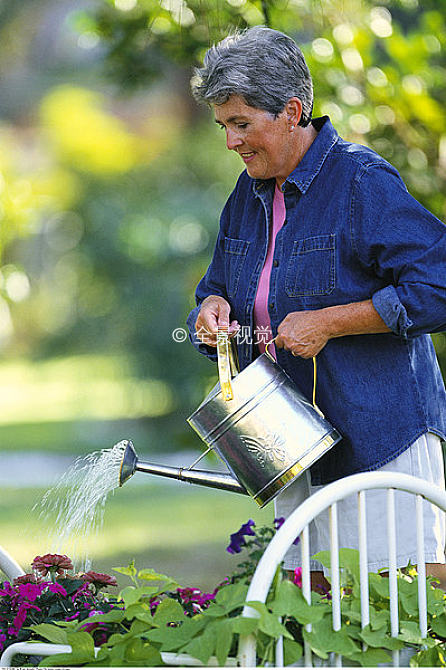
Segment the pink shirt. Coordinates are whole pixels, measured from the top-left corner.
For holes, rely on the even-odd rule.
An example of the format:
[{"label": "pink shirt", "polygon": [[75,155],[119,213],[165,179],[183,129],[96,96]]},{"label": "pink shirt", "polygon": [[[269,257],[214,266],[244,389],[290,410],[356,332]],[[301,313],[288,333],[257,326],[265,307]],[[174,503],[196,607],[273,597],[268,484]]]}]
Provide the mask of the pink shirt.
[{"label": "pink shirt", "polygon": [[[254,333],[253,342],[258,346],[260,353],[264,353],[265,349],[265,344],[272,339],[272,335],[270,319],[268,311],[268,301],[270,278],[273,259],[276,235],[282,227],[286,217],[286,211],[284,199],[284,194],[276,184],[273,202],[273,208],[272,227],[270,224],[270,232],[266,259],[259,280],[254,307]],[[269,350],[275,357],[275,348],[273,344],[269,346]]]}]

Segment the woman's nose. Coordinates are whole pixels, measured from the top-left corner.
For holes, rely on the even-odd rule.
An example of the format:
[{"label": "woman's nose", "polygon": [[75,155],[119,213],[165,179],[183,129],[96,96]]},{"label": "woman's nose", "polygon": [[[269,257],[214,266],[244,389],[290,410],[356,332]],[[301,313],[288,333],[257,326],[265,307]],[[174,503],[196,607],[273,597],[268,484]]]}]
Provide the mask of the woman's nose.
[{"label": "woman's nose", "polygon": [[231,129],[227,129],[226,132],[226,141],[227,149],[229,150],[233,150],[240,146],[243,142],[238,135],[237,132]]}]

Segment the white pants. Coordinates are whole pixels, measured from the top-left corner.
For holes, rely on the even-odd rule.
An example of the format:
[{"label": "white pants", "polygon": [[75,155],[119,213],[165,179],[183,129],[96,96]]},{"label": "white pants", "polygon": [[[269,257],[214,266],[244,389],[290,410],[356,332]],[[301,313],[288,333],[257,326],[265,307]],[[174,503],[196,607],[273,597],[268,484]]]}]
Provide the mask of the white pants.
[{"label": "white pants", "polygon": [[[440,438],[431,432],[423,435],[394,460],[382,467],[378,471],[405,473],[425,480],[444,489],[445,485],[443,457]],[[386,491],[377,489],[366,491],[368,567],[370,573],[388,567]],[[396,490],[395,496],[397,557],[397,567],[404,567],[410,562],[416,565],[415,495]],[[445,563],[445,515],[439,508],[424,501],[425,560],[429,563]],[[311,474],[307,471],[276,498],[275,503],[276,517],[287,517],[310,495],[323,487],[311,486]],[[338,502],[338,527],[340,547],[358,548],[358,525],[357,498],[353,494]],[[328,550],[330,546],[328,510],[325,510],[309,524],[310,556],[322,550]],[[292,545],[285,556],[284,569],[293,570],[301,565],[300,546]],[[311,559],[310,566],[312,570],[322,570],[322,565]]]}]

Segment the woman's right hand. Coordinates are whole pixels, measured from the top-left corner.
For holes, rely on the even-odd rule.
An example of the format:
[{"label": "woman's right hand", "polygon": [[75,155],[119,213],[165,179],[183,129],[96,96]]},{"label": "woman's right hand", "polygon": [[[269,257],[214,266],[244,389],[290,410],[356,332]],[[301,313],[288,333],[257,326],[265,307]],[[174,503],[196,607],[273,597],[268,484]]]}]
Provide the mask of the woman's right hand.
[{"label": "woman's right hand", "polygon": [[195,325],[196,336],[204,343],[213,347],[217,347],[217,334],[218,328],[228,328],[228,333],[229,337],[233,337],[238,331],[240,327],[236,320],[229,322],[231,308],[228,302],[220,296],[211,295],[204,299]]}]

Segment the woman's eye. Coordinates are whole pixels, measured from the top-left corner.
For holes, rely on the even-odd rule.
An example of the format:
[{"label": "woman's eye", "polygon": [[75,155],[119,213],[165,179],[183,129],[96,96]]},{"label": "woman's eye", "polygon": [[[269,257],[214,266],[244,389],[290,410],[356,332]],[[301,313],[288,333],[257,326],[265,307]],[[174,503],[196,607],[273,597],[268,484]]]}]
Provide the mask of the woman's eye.
[{"label": "woman's eye", "polygon": [[249,123],[239,123],[238,126],[239,129],[243,129],[247,128],[248,124]]}]

